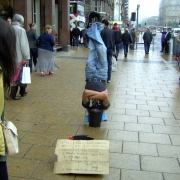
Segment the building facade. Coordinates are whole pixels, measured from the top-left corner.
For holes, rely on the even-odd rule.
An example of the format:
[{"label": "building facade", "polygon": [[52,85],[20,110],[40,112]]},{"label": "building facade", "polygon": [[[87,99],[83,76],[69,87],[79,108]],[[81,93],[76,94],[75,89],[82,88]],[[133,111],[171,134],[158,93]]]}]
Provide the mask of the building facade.
[{"label": "building facade", "polygon": [[[44,28],[46,24],[49,24],[53,26],[53,34],[55,37],[56,41],[60,43],[63,47],[69,45],[70,41],[70,37],[69,18],[69,1],[61,0],[5,0],[2,4],[0,1],[0,14],[3,18],[7,18],[8,16],[12,17],[14,13],[15,14],[21,14],[24,18],[24,27],[27,31],[29,28],[29,24],[33,22],[37,24],[37,34],[40,35],[43,31]],[[8,12],[8,11],[11,7],[12,9],[12,13]],[[7,11],[3,16],[2,12],[5,12],[3,11]]]},{"label": "building facade", "polygon": [[89,14],[92,11],[96,11],[101,13],[103,19],[104,18],[105,18],[109,20],[109,21],[113,21],[114,19],[114,13],[115,5],[114,0],[84,0],[85,5],[86,17],[87,19]]},{"label": "building facade", "polygon": [[[70,19],[70,0],[4,0],[0,2],[0,16],[5,18],[9,17],[13,17],[13,14],[17,13],[23,15],[25,20],[24,24],[24,28],[29,31],[29,24],[33,22],[37,24],[37,34],[40,35],[43,31],[44,25],[49,24],[53,26],[53,34],[57,42],[59,42],[61,46],[66,46],[70,44],[70,27],[69,23]],[[85,3],[85,11],[86,19],[88,19],[88,16],[91,11],[96,11],[101,12],[102,18],[105,18],[112,22],[116,18],[116,21],[123,19],[127,16],[127,13],[121,13],[122,9],[124,10],[124,4],[129,0],[80,0]],[[114,11],[116,7],[116,17],[114,15]]]},{"label": "building facade", "polygon": [[174,27],[178,26],[178,25],[180,22],[180,1],[178,0],[161,0],[159,8],[159,19],[160,25],[165,26],[169,26]]}]

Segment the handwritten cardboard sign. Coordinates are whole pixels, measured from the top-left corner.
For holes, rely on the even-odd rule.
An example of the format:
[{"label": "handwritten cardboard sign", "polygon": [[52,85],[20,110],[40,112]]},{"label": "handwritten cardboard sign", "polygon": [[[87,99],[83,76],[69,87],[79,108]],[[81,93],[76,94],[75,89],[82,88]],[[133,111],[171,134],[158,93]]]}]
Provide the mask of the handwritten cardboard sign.
[{"label": "handwritten cardboard sign", "polygon": [[109,174],[109,141],[105,140],[69,140],[61,139],[57,141],[57,144],[55,149],[55,153],[57,156],[57,162],[55,162],[54,167],[54,174],[78,173],[81,174]]}]

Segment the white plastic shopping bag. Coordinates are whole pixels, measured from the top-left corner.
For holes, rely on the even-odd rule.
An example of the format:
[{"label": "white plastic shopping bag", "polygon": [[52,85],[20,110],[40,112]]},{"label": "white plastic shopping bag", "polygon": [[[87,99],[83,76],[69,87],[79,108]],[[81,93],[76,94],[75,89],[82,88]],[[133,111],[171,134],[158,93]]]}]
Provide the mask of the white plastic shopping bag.
[{"label": "white plastic shopping bag", "polygon": [[30,67],[23,67],[22,76],[22,78],[21,83],[24,84],[31,84],[31,80],[30,71]]},{"label": "white plastic shopping bag", "polygon": [[114,56],[112,56],[112,70],[113,72],[117,71],[117,62]]}]

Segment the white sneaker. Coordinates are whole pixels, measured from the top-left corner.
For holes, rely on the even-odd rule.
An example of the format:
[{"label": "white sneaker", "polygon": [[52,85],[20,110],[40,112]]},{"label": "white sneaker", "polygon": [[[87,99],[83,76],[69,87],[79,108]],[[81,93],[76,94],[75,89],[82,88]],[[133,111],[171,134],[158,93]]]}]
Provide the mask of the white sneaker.
[{"label": "white sneaker", "polygon": [[107,83],[110,83],[112,81],[108,80]]}]

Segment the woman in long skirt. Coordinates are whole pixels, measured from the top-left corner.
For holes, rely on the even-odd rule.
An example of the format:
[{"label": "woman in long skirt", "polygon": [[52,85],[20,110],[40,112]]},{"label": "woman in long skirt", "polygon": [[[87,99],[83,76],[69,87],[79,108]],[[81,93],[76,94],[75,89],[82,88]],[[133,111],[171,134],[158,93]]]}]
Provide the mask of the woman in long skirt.
[{"label": "woman in long skirt", "polygon": [[52,75],[54,73],[53,71],[58,69],[59,68],[54,62],[54,57],[53,59],[54,53],[53,47],[55,44],[54,37],[51,35],[52,31],[52,26],[48,25],[45,26],[45,31],[38,39],[38,45],[39,43],[38,50],[38,61],[36,67],[36,71],[41,73],[40,74],[41,76],[45,76],[48,72],[49,75]]}]

